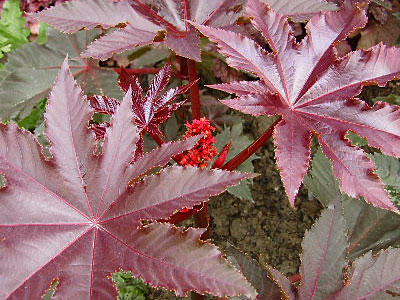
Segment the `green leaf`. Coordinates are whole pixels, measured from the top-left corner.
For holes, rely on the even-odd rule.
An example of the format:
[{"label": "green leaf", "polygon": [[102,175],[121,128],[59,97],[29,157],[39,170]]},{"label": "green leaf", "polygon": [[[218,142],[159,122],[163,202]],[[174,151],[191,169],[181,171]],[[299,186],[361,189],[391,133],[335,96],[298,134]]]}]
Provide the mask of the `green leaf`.
[{"label": "green leaf", "polygon": [[391,11],[392,9],[385,1],[381,0],[373,0],[371,1]]},{"label": "green leaf", "polygon": [[48,289],[47,289],[45,293],[42,297],[42,300],[51,300],[55,294],[58,286],[59,285],[59,281],[58,280],[54,280],[50,285]]},{"label": "green leaf", "polygon": [[145,300],[147,295],[150,293],[150,289],[142,280],[138,279],[132,277],[132,273],[130,271],[126,272],[125,271],[121,271],[113,274],[112,276],[112,280],[114,284],[118,291],[118,300]]},{"label": "green leaf", "polygon": [[19,126],[31,131],[35,130],[36,126],[38,125],[40,120],[43,120],[43,114],[45,110],[47,99],[45,98],[41,100],[34,106],[34,107],[29,115],[20,121],[18,123]]},{"label": "green leaf", "polygon": [[4,3],[0,21],[0,58],[3,57],[3,53],[12,51],[16,49],[29,42],[27,37],[31,34],[29,28],[25,27],[26,19],[22,17],[22,13],[20,9],[20,0],[9,0]]},{"label": "green leaf", "polygon": [[48,96],[50,89],[54,82],[60,66],[68,53],[69,57],[69,63],[74,76],[77,81],[82,87],[87,95],[99,94],[119,99],[123,95],[117,84],[117,74],[110,69],[99,68],[97,61],[89,59],[81,59],[79,55],[81,51],[85,49],[87,44],[97,36],[99,32],[98,30],[79,32],[75,34],[69,35],[61,33],[54,29],[49,28],[48,33],[48,42],[44,45],[40,45],[36,43],[29,43],[12,52],[8,56],[8,61],[0,72],[0,119],[6,120],[12,118],[18,120],[25,118],[30,112],[34,105],[40,100]]},{"label": "green leaf", "polygon": [[40,25],[38,37],[36,39],[36,43],[38,43],[40,45],[46,44],[48,39],[47,36],[48,28],[48,24],[43,22],[40,22]]},{"label": "green leaf", "polygon": [[349,131],[348,133],[347,131],[346,138],[348,138],[351,142],[351,144],[359,147],[366,146],[368,146],[368,141],[367,139],[362,137],[351,131]]},{"label": "green leaf", "polygon": [[[231,127],[227,127],[220,133],[216,135],[216,147],[220,152],[224,146],[232,140],[232,147],[228,153],[227,160],[228,161],[234,157],[251,144],[254,141],[247,135],[243,135],[243,126],[241,122],[235,124]],[[251,186],[254,180],[250,179],[246,179],[241,181],[241,183],[233,187],[229,187],[227,190],[229,193],[241,199],[249,200],[253,202],[250,185]],[[237,170],[249,173],[254,173],[254,167],[252,161],[259,158],[255,155],[253,155],[237,168]]]},{"label": "green leaf", "polygon": [[383,97],[378,97],[372,100],[375,102],[380,101],[386,102],[391,104],[400,105],[400,97],[399,95],[391,94],[391,95]]}]

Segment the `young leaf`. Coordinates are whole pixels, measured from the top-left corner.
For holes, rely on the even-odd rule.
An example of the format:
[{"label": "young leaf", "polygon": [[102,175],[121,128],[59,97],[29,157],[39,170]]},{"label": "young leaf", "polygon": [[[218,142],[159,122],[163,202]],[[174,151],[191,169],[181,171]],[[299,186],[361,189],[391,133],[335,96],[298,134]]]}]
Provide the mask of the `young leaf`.
[{"label": "young leaf", "polygon": [[99,39],[90,45],[83,55],[87,57],[92,57],[104,60],[116,53],[120,53],[137,46],[151,44],[160,31],[166,31],[165,43],[168,48],[180,55],[197,61],[201,61],[199,42],[200,38],[194,28],[189,25],[186,20],[192,20],[202,24],[206,24],[211,26],[226,27],[232,26],[241,15],[244,8],[245,0],[210,0],[206,1],[188,0],[161,1],[137,0],[133,1],[129,0],[77,0],[37,13],[34,17],[51,25],[64,32],[73,33],[83,28],[90,29],[98,25],[107,28],[123,23],[127,25],[123,28],[115,31]]},{"label": "young leaf", "polygon": [[334,50],[334,45],[343,40],[356,28],[364,26],[367,20],[364,12],[350,1],[346,1],[340,11],[321,14],[314,16],[307,25],[308,34],[301,44],[297,44],[285,16],[276,13],[267,5],[259,0],[248,0],[247,14],[252,17],[252,24],[264,35],[274,53],[268,53],[252,40],[239,34],[193,23],[200,31],[218,44],[219,51],[227,57],[227,63],[233,67],[256,74],[261,79],[262,93],[258,89],[250,90],[248,84],[236,83],[210,86],[225,91],[242,90],[236,93],[238,98],[221,101],[230,107],[252,115],[281,115],[283,119],[275,128],[274,135],[277,163],[286,192],[292,205],[308,167],[310,159],[311,134],[315,132],[325,154],[332,160],[335,176],[340,179],[340,189],[353,197],[363,196],[368,202],[383,208],[397,210],[386,193],[382,183],[372,172],[375,168],[374,163],[367,158],[361,149],[352,146],[343,138],[348,130],[352,130],[361,136],[367,138],[371,146],[379,148],[387,155],[400,156],[400,111],[398,107],[382,103],[378,103],[370,107],[362,101],[355,98],[366,84],[377,84],[382,87],[390,80],[400,76],[400,60],[396,59],[400,54],[400,49],[387,47],[381,44],[367,51],[359,50],[337,59]]},{"label": "young leaf", "polygon": [[[171,103],[177,96],[185,92],[190,88],[191,84],[166,90],[166,87],[169,82],[171,75],[171,66],[168,64],[155,75],[145,96],[142,95],[143,91],[141,86],[136,76],[129,74],[125,69],[121,68],[119,79],[119,85],[124,92],[127,92],[129,88],[132,88],[133,114],[133,119],[140,133],[140,137],[136,145],[136,149],[135,158],[143,155],[144,149],[144,141],[143,136],[145,132],[156,135],[163,135],[158,126],[163,123],[170,117],[172,113],[182,105],[185,101],[179,102]],[[95,96],[89,98],[91,106],[95,109],[96,112],[107,114],[113,114],[119,104],[115,99],[101,96]],[[109,125],[105,124],[98,125],[93,128],[100,139],[105,132],[105,128]]]},{"label": "young leaf", "polygon": [[20,8],[20,0],[7,0],[3,5],[0,22],[0,58],[3,57],[3,53],[12,51],[16,49],[29,42],[28,37],[30,34],[30,30],[25,26],[26,20],[22,15]]},{"label": "young leaf", "polygon": [[47,96],[65,56],[69,54],[71,64],[76,80],[81,83],[86,93],[93,95],[103,94],[115,98],[120,99],[122,95],[120,89],[116,86],[117,76],[115,72],[98,67],[97,62],[90,60],[76,59],[85,47],[87,42],[94,38],[97,33],[96,31],[82,32],[68,36],[60,33],[49,27],[48,36],[48,42],[44,45],[39,45],[36,43],[30,43],[25,45],[13,52],[8,56],[8,61],[0,72],[0,119],[6,120],[12,117],[17,117],[21,119],[28,115],[33,106],[40,100]]},{"label": "young leaf", "polygon": [[254,290],[234,268],[221,258],[221,254],[214,245],[199,241],[203,229],[182,230],[169,224],[152,223],[142,227],[141,220],[153,221],[162,218],[167,218],[182,207],[197,205],[250,175],[219,170],[202,170],[195,168],[171,167],[129,185],[134,166],[130,164],[139,135],[136,127],[133,123],[132,96],[129,89],[112,119],[112,125],[107,130],[101,154],[95,154],[96,145],[94,135],[88,128],[88,123],[93,113],[86,98],[72,76],[66,58],[51,93],[46,113],[47,134],[50,140],[52,157],[46,160],[41,153],[41,148],[30,133],[20,129],[14,124],[0,126],[0,173],[6,177],[6,187],[0,190],[0,277],[0,298],[5,299],[39,299],[48,289],[52,282],[58,281],[56,296],[63,299],[116,299],[116,292],[109,277],[119,269],[131,270],[134,277],[140,277],[150,285],[175,290],[180,297],[192,289],[201,293],[210,292],[220,297],[239,294],[254,296]]}]

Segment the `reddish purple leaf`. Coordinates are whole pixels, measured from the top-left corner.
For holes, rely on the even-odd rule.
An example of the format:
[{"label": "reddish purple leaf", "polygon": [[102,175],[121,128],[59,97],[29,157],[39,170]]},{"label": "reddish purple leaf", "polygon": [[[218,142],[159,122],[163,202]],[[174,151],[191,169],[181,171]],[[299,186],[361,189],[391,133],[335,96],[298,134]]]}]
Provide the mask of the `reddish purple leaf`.
[{"label": "reddish purple leaf", "polygon": [[104,138],[104,137],[106,133],[107,128],[110,127],[111,124],[108,122],[103,122],[105,123],[97,124],[92,124],[88,127],[91,129],[92,129],[96,136],[96,139],[100,139]]},{"label": "reddish purple leaf", "polygon": [[[167,34],[165,40],[166,46],[179,55],[185,57],[201,62],[200,38],[197,33],[195,29],[192,28],[186,35],[182,36],[175,36],[172,34]],[[190,56],[188,56],[189,54],[190,52]]]},{"label": "reddish purple leaf", "polygon": [[[167,120],[175,110],[179,108],[184,102],[171,103],[177,96],[187,91],[193,83],[165,91],[171,76],[171,69],[170,65],[165,65],[155,76],[145,96],[142,95],[143,91],[137,77],[130,74],[122,68],[119,77],[119,84],[122,90],[126,93],[131,86],[133,115],[133,119],[139,130],[140,137],[136,145],[136,149],[135,158],[143,155],[144,149],[144,144],[143,136],[145,132],[157,135],[163,135],[158,126]],[[100,96],[89,97],[91,106],[95,109],[96,112],[108,114],[113,114],[116,108],[120,103],[116,100],[111,98]],[[107,124],[95,125],[91,126],[100,139],[102,134],[107,127]]]},{"label": "reddish purple leaf", "polygon": [[171,167],[138,181],[130,182],[139,175],[143,175],[156,165],[163,166],[169,159],[168,155],[178,153],[194,144],[197,138],[175,144],[170,144],[154,151],[132,165],[131,161],[139,135],[133,120],[131,89],[129,90],[113,116],[111,125],[107,130],[101,154],[97,154],[94,134],[87,128],[92,112],[88,102],[70,73],[66,59],[51,93],[46,114],[47,133],[51,143],[52,158],[48,160],[42,155],[40,147],[31,134],[18,128],[13,124],[7,125],[0,124],[0,173],[6,177],[6,187],[0,189],[0,293],[1,299],[39,299],[54,279],[60,282],[55,295],[58,299],[116,299],[116,292],[108,276],[122,268],[131,270],[135,277],[140,277],[150,285],[175,290],[180,297],[192,289],[201,293],[210,292],[220,297],[242,293],[252,297],[255,291],[232,266],[221,259],[221,254],[215,246],[199,241],[203,230],[195,229],[178,229],[169,224],[152,223],[141,227],[141,220],[165,219],[181,208],[196,206],[250,175],[219,170],[202,170],[195,168]]},{"label": "reddish purple leaf", "polygon": [[322,11],[332,11],[337,10],[337,6],[324,0],[262,0],[266,3],[272,7],[277,13],[288,16],[295,21],[303,21],[310,18],[316,14]]},{"label": "reddish purple leaf", "polygon": [[399,290],[400,276],[399,272],[400,264],[400,254],[399,249],[390,248],[380,252],[378,256],[373,256],[371,251],[366,254],[354,262],[354,267],[351,271],[352,275],[350,280],[351,284],[343,289],[340,294],[337,295],[335,299],[351,300],[372,299],[391,299],[396,297],[386,292],[389,291],[399,294]]},{"label": "reddish purple leaf", "polygon": [[177,54],[197,61],[201,60],[198,34],[185,20],[192,20],[202,24],[221,27],[231,27],[243,12],[246,0],[209,0],[205,1],[193,0],[173,0],[169,1],[125,0],[77,0],[48,9],[33,15],[40,20],[46,22],[62,31],[71,33],[83,28],[89,29],[98,25],[107,28],[123,23],[127,26],[100,38],[89,46],[83,56],[96,58],[104,60],[110,57],[114,53],[119,53],[137,46],[151,44],[159,32],[164,30],[167,32],[165,40],[166,45]]},{"label": "reddish purple leaf", "polygon": [[[91,106],[96,112],[110,115],[114,114],[119,104],[120,103],[116,100],[105,96],[98,95],[94,95],[96,96],[92,96],[88,97]],[[127,89],[123,91],[126,93],[129,90]]]},{"label": "reddish purple leaf", "polygon": [[325,210],[317,222],[311,230],[306,233],[302,243],[303,254],[301,256],[302,263],[300,272],[301,278],[301,284],[299,288],[299,298],[312,300],[323,299],[327,299],[329,295],[343,287],[345,260],[347,244],[346,231],[346,224],[342,213],[341,206],[338,202],[333,209],[333,206]]},{"label": "reddish purple leaf", "polygon": [[371,146],[379,148],[386,154],[400,156],[400,109],[396,106],[378,103],[373,108],[355,98],[361,91],[364,85],[377,84],[383,87],[388,81],[400,77],[400,49],[387,47],[381,44],[368,50],[358,50],[340,58],[335,55],[334,46],[345,38],[354,30],[365,25],[367,19],[363,11],[351,1],[347,1],[339,12],[328,12],[314,16],[307,25],[308,34],[300,44],[296,43],[286,17],[275,12],[266,4],[259,0],[248,0],[247,14],[252,18],[252,24],[263,34],[274,53],[267,53],[255,41],[236,33],[193,23],[201,32],[218,44],[219,51],[227,57],[227,63],[233,67],[253,73],[259,77],[260,81],[244,83],[240,82],[227,83],[211,87],[238,94],[238,98],[221,101],[230,107],[252,115],[281,115],[283,119],[276,127],[274,132],[277,162],[289,200],[294,205],[296,195],[308,167],[310,159],[310,138],[312,133],[316,134],[326,155],[333,161],[334,172],[341,182],[341,190],[353,197],[363,196],[368,202],[383,208],[397,210],[384,190],[383,185],[377,176],[373,174],[374,164],[367,158],[362,150],[352,146],[344,138],[347,131],[351,130],[367,138]]},{"label": "reddish purple leaf", "polygon": [[[289,297],[294,293],[290,291],[290,294],[285,294],[285,298],[282,297],[281,290],[281,286],[275,278],[271,278],[272,276],[271,269],[276,274],[280,273],[274,269],[268,266],[265,268],[256,261],[252,259],[233,246],[229,245],[227,251],[234,258],[233,262],[237,263],[244,275],[253,286],[254,286],[258,293],[256,300],[280,300],[282,299],[295,300],[294,296]],[[290,282],[284,275],[280,275],[281,279],[288,284],[290,288]]]}]

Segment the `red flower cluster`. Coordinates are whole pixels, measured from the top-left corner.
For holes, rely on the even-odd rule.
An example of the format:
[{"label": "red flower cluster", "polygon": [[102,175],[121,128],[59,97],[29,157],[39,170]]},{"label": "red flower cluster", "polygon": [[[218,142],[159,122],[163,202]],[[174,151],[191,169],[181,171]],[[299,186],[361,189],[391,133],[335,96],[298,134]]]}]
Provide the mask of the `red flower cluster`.
[{"label": "red flower cluster", "polygon": [[208,166],[208,162],[210,162],[217,153],[217,150],[214,144],[216,140],[211,133],[215,131],[215,128],[210,125],[210,121],[204,117],[199,120],[193,120],[193,124],[186,123],[187,131],[184,138],[195,136],[200,134],[204,134],[204,136],[191,150],[187,151],[180,157],[179,164],[184,165],[188,165],[203,168]]}]

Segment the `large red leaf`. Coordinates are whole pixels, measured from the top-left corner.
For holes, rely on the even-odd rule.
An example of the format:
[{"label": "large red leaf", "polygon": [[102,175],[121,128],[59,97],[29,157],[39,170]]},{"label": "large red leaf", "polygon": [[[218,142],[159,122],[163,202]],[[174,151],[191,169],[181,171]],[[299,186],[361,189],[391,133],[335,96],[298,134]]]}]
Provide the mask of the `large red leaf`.
[{"label": "large red leaf", "polygon": [[400,111],[398,107],[382,103],[378,103],[371,107],[355,97],[360,93],[364,85],[377,84],[382,87],[390,80],[400,76],[400,49],[387,47],[381,44],[369,50],[358,50],[338,59],[333,47],[356,29],[365,25],[367,20],[364,12],[350,1],[346,1],[340,11],[320,14],[313,17],[307,25],[308,34],[300,44],[296,43],[286,17],[275,12],[266,4],[259,0],[248,0],[247,14],[252,18],[252,23],[262,34],[268,42],[273,52],[266,52],[255,41],[236,33],[193,23],[200,31],[218,44],[219,51],[227,57],[227,61],[232,67],[250,72],[258,76],[260,81],[248,83],[236,82],[210,86],[217,89],[237,94],[238,98],[221,101],[226,105],[251,115],[281,115],[283,119],[276,127],[274,132],[277,162],[286,191],[290,201],[294,205],[296,195],[308,167],[310,159],[310,141],[311,133],[315,133],[319,140],[326,155],[332,160],[335,174],[340,180],[341,190],[354,197],[363,196],[368,202],[383,208],[396,210],[383,188],[383,184],[373,172],[375,165],[367,158],[362,150],[352,146],[344,137],[347,131],[351,130],[367,138],[371,146],[378,147],[386,154],[400,156]]},{"label": "large red leaf", "polygon": [[89,29],[98,25],[107,28],[123,23],[127,26],[100,38],[89,46],[83,56],[105,60],[114,53],[119,53],[140,45],[152,44],[159,31],[166,31],[165,45],[180,55],[197,61],[201,60],[198,34],[185,20],[191,20],[211,26],[226,27],[232,26],[242,14],[246,0],[171,0],[167,1],[129,0],[77,0],[45,10],[33,16],[65,32],[71,33],[83,28]]},{"label": "large red leaf", "polygon": [[72,76],[65,61],[51,93],[46,114],[47,134],[51,143],[52,158],[47,160],[41,153],[40,147],[31,134],[12,125],[0,125],[0,172],[6,179],[6,187],[0,188],[0,299],[39,299],[54,279],[60,282],[54,299],[115,299],[116,293],[109,276],[121,268],[130,269],[135,276],[139,276],[153,286],[175,290],[178,295],[183,295],[189,291],[210,292],[220,297],[242,293],[254,297],[254,290],[233,267],[221,258],[221,254],[214,245],[199,241],[203,230],[197,229],[181,230],[169,224],[152,223],[146,226],[141,226],[141,220],[155,220],[168,217],[181,208],[197,205],[250,175],[219,170],[205,170],[175,166],[170,167],[142,180],[137,179],[156,166],[162,166],[170,159],[166,156],[182,152],[196,142],[197,137],[189,141],[166,145],[138,160],[132,166],[131,161],[139,135],[133,120],[131,89],[127,93],[112,118],[112,125],[107,129],[101,155],[96,150],[95,136],[87,127],[92,113],[88,102]]}]

